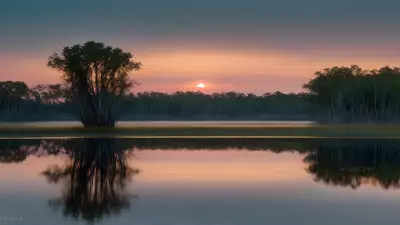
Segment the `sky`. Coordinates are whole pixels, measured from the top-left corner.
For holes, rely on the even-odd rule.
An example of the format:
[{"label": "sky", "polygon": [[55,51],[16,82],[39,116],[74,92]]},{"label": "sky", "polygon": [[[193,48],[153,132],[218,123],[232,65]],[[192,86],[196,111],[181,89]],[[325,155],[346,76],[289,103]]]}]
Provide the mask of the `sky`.
[{"label": "sky", "polygon": [[261,94],[268,92],[303,92],[302,85],[312,79],[315,72],[331,66],[347,66],[355,64],[368,69],[378,68],[384,66],[400,66],[400,12],[400,1],[390,0],[337,0],[333,1],[319,0],[171,0],[85,0],[56,1],[52,0],[5,0],[0,2],[0,80],[21,80],[32,86],[38,84],[59,83],[61,74],[46,67],[47,58],[55,52],[60,52],[63,47],[94,40],[131,52],[134,56],[134,60],[142,62],[143,69],[132,74],[132,78],[142,83],[135,91],[156,91],[160,92],[195,91],[197,83],[204,83],[207,87],[201,90],[207,93],[233,91]]}]

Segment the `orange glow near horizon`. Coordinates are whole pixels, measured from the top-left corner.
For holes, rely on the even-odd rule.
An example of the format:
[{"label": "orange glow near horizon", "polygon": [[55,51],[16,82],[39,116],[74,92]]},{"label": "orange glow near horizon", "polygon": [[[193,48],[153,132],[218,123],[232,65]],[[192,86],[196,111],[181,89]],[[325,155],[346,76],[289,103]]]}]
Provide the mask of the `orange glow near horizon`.
[{"label": "orange glow near horizon", "polygon": [[[165,185],[172,184],[176,185],[197,184],[198,188],[204,188],[211,187],[215,185],[223,185],[231,182],[246,183],[250,185],[261,182],[274,182],[278,183],[293,182],[300,182],[305,179],[308,180],[308,176],[304,169],[304,164],[301,160],[301,156],[296,154],[281,154],[279,158],[273,152],[232,150],[233,151],[212,151],[202,150],[196,151],[176,150],[143,150],[135,152],[135,156],[127,160],[132,168],[136,168],[142,171],[135,179],[138,182],[145,186],[157,184]],[[0,188],[0,193],[6,193],[18,189],[23,189],[30,186],[39,187],[40,192],[46,193],[50,190],[57,190],[56,186],[47,185],[45,177],[43,177],[42,172],[54,164],[62,167],[71,162],[66,156],[59,157],[51,156],[42,157],[28,156],[24,162],[19,164],[0,164],[0,178],[7,184]],[[22,179],[24,181],[24,185],[20,187],[17,186]],[[131,185],[138,185],[136,182]]]},{"label": "orange glow near horizon", "polygon": [[[357,64],[366,69],[378,68],[386,65],[395,66],[398,61],[394,58],[373,58],[365,56],[331,57],[328,52],[326,56],[308,54],[303,56],[299,53],[290,53],[286,52],[278,53],[266,50],[254,51],[239,49],[223,49],[203,50],[194,48],[180,49],[173,51],[160,50],[156,49],[149,49],[145,51],[138,51],[134,59],[143,63],[143,69],[133,73],[132,77],[143,84],[134,89],[135,92],[146,91],[168,92],[183,91],[196,91],[200,89],[206,92],[224,92],[229,91],[261,93],[278,91],[287,92],[303,92],[302,85],[312,78],[315,71],[337,65],[344,65]],[[0,55],[0,72],[3,80],[17,80],[24,81],[30,86],[41,84],[56,83],[60,82],[61,73],[46,67],[47,59],[49,52],[27,55],[23,54],[10,54]],[[196,80],[200,77],[207,81],[206,88],[196,87],[196,84],[204,82]],[[125,46],[126,51],[135,52],[135,47]]]},{"label": "orange glow near horizon", "polygon": [[[143,150],[135,154],[140,160],[133,159],[132,165],[136,165],[144,172],[139,176],[142,182],[156,183],[161,182],[176,182],[184,180],[189,180],[196,183],[206,183],[210,185],[214,183],[221,183],[234,181],[247,182],[271,181],[280,182],[297,181],[309,177],[304,170],[304,165],[301,160],[301,156],[294,154],[281,154],[279,158],[272,152],[258,151],[240,151],[236,150],[226,151],[209,151],[205,150],[195,151],[178,150],[180,151],[157,150],[147,151]],[[286,173],[281,173],[276,171],[286,171]]]},{"label": "orange glow near horizon", "polygon": [[[155,187],[164,190],[170,186],[174,191],[178,187],[180,193],[187,191],[212,189],[226,187],[261,189],[268,187],[279,187],[283,188],[292,186],[309,188],[324,187],[323,185],[313,180],[311,175],[306,170],[307,164],[303,162],[304,155],[290,152],[278,154],[267,151],[250,151],[233,149],[217,150],[162,150],[150,150],[143,149],[134,152],[134,157],[129,158],[128,162],[131,168],[135,168],[141,171],[129,185],[132,190],[146,191]],[[64,166],[71,162],[67,156],[47,156],[43,157],[29,156],[22,163],[8,164],[0,164],[0,176],[4,184],[0,189],[0,193],[5,194],[28,189],[47,194],[51,193],[58,194],[60,186],[48,184],[42,172],[53,165]],[[368,190],[378,194],[383,190],[373,187],[377,185],[372,180],[367,182],[363,190]]]}]

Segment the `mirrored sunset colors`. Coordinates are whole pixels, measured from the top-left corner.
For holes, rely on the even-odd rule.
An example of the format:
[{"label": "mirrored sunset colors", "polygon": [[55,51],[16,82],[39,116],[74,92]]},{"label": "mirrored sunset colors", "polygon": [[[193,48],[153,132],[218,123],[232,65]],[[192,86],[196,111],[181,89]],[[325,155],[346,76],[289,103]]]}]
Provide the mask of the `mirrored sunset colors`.
[{"label": "mirrored sunset colors", "polygon": [[[396,224],[399,194],[398,189],[388,191],[378,186],[364,184],[356,190],[343,186],[328,185],[315,181],[307,171],[307,164],[304,160],[305,155],[291,151],[279,153],[262,150],[234,149],[205,149],[201,150],[169,149],[142,149],[133,152],[128,161],[129,166],[141,170],[138,174],[126,182],[125,192],[130,193],[129,207],[123,208],[118,213],[104,214],[100,221],[106,224],[153,224],[157,225],[168,224],[222,224],[239,225],[246,224],[263,225],[268,221],[274,224],[340,224],[377,224],[383,220],[389,224]],[[17,214],[30,224],[52,224],[72,221],[87,222],[80,215],[72,220],[62,212],[63,208],[52,207],[53,202],[66,194],[69,186],[68,182],[52,183],[43,176],[43,171],[54,164],[62,166],[70,162],[67,156],[36,156],[32,155],[19,163],[0,163],[0,177],[3,181],[0,191],[0,210],[7,215]],[[282,211],[291,216],[283,216]]]}]

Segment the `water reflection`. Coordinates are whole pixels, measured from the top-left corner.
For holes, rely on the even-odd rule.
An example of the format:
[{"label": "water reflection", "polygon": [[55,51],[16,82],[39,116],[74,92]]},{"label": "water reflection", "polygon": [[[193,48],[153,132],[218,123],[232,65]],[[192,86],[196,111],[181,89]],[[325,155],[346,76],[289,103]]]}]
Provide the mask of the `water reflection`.
[{"label": "water reflection", "polygon": [[378,185],[385,189],[391,188],[396,189],[400,187],[400,142],[397,140],[331,140],[320,143],[315,149],[307,153],[304,161],[309,164],[307,171],[314,176],[314,180],[318,182],[322,182],[329,185],[340,186],[348,186],[355,189],[364,184]]},{"label": "water reflection", "polygon": [[[144,150],[148,152],[152,150],[158,151],[163,150],[189,151],[204,150],[208,151],[223,150],[229,151],[233,149],[247,151],[272,152],[277,154],[286,153],[292,153],[299,154],[305,164],[304,166],[309,178],[327,187],[350,188],[356,189],[364,185],[371,185],[386,189],[400,189],[400,140],[358,139],[332,139],[328,140],[316,139],[123,139],[102,138],[98,139],[29,140],[0,140],[0,163],[21,163],[30,155],[41,157],[49,155],[60,155],[67,156],[68,160],[66,164],[56,165],[49,165],[48,169],[43,172],[43,176],[49,183],[58,185],[62,187],[62,191],[58,198],[49,200],[49,206],[65,216],[92,222],[99,221],[106,216],[118,215],[129,208],[135,196],[127,191],[126,185],[139,173],[139,169],[130,167],[127,161],[133,157],[133,152]],[[259,161],[264,164],[269,161]],[[184,165],[190,166],[190,163]]]},{"label": "water reflection", "polygon": [[308,165],[306,171],[318,182],[333,186],[338,186],[349,187],[356,189],[362,185],[367,184],[381,187],[385,189],[398,189],[400,186],[400,140],[396,139],[329,139],[325,140],[321,139],[226,139],[195,140],[165,140],[145,140],[136,144],[139,148],[143,147],[147,149],[164,147],[178,149],[238,149],[272,151],[276,153],[291,152],[296,152],[304,155],[304,162]]},{"label": "water reflection", "polygon": [[[57,210],[61,209],[64,215],[76,218],[81,218],[88,221],[96,221],[101,219],[102,217],[120,213],[121,211],[130,207],[130,201],[133,196],[125,191],[126,184],[137,174],[140,173],[138,169],[130,168],[127,163],[127,159],[130,155],[130,152],[117,147],[115,139],[86,139],[82,140],[67,140],[60,143],[47,145],[52,147],[59,146],[61,151],[70,157],[70,162],[63,166],[55,165],[48,168],[43,174],[50,183],[58,183],[63,182],[64,192],[61,198],[54,199],[49,201],[49,205],[53,208]],[[50,150],[54,153],[55,148]]]},{"label": "water reflection", "polygon": [[39,146],[41,145],[41,141],[39,140],[0,140],[0,163],[19,163],[24,161],[27,157],[28,156],[34,154],[38,154]]},{"label": "water reflection", "polygon": [[123,187],[139,170],[129,168],[126,161],[132,154],[132,150],[150,149],[187,150],[223,150],[238,149],[260,151],[271,151],[276,153],[293,152],[304,154],[304,162],[308,164],[307,171],[313,176],[315,181],[338,186],[348,186],[354,188],[366,183],[379,185],[383,188],[400,188],[400,140],[378,139],[333,139],[329,140],[311,139],[128,139],[95,138],[89,139],[37,140],[0,140],[0,163],[21,163],[30,155],[42,156],[63,154],[68,156],[71,160],[69,164],[63,167],[53,166],[44,173],[49,182],[58,182],[67,178],[75,190],[82,190],[95,191],[100,189],[113,191],[113,189]]}]

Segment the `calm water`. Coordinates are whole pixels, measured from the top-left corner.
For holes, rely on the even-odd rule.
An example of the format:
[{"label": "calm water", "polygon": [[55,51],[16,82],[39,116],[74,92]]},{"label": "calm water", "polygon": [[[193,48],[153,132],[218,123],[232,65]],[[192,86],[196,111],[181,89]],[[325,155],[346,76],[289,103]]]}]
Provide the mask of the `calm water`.
[{"label": "calm water", "polygon": [[220,224],[235,225],[296,224],[398,224],[400,204],[400,140],[361,140],[259,139],[201,139],[70,139],[54,140],[0,140],[0,224],[104,224],[173,225],[197,225]]}]

